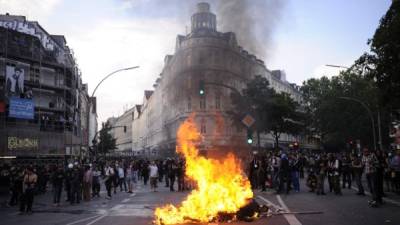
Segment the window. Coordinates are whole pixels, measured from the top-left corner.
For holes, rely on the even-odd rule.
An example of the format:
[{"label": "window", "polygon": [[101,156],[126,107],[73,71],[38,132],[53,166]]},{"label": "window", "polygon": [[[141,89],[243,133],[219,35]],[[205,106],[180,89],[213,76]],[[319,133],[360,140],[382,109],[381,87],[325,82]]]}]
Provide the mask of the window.
[{"label": "window", "polygon": [[200,132],[203,134],[207,133],[206,132],[206,122],[204,118],[202,118],[201,120],[201,124],[200,128],[201,126]]},{"label": "window", "polygon": [[201,110],[205,110],[206,108],[206,101],[205,97],[200,97],[200,108]]},{"label": "window", "polygon": [[216,109],[220,109],[221,106],[220,101],[220,93],[216,93],[215,100],[215,107]]},{"label": "window", "polygon": [[188,96],[187,101],[187,107],[188,111],[191,111],[192,109],[191,98],[192,97]]}]

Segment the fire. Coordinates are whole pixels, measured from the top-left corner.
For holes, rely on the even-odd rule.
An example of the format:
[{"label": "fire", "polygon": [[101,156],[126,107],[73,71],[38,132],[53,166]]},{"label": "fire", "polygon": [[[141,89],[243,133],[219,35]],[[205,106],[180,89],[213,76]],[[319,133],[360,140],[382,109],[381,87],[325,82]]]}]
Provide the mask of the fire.
[{"label": "fire", "polygon": [[170,204],[160,208],[156,208],[155,213],[156,219],[155,223],[160,224],[179,224],[189,222],[209,222],[218,217],[219,213],[236,213],[242,206],[246,205],[253,196],[250,183],[240,166],[240,163],[233,154],[229,154],[226,158],[222,160],[210,159],[200,156],[195,144],[201,142],[201,136],[197,129],[193,120],[193,116],[190,116],[180,127],[177,134],[177,146],[176,151],[184,156],[186,160],[186,175],[197,183],[197,188],[190,193],[180,206],[175,206]]}]

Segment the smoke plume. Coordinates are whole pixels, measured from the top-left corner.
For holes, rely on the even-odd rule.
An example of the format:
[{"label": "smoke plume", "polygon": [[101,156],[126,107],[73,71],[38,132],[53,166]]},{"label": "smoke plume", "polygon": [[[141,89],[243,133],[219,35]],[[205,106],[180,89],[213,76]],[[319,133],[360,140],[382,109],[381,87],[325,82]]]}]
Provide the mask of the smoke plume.
[{"label": "smoke plume", "polygon": [[237,39],[240,45],[250,53],[255,54],[258,58],[265,59],[268,57],[268,51],[273,43],[272,41],[273,33],[281,17],[285,4],[286,0],[219,0],[215,1],[210,1],[212,8],[217,7],[216,11],[217,17],[218,30],[225,32],[231,31],[236,33]]}]

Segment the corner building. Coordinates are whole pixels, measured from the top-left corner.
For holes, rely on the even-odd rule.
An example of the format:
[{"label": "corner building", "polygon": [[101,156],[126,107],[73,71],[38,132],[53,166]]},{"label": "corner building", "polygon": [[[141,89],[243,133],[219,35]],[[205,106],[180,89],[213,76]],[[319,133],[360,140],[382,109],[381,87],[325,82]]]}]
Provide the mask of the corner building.
[{"label": "corner building", "polygon": [[95,130],[89,127],[95,126],[94,121],[97,117],[93,113],[95,99],[90,99],[88,93],[88,85],[82,83],[82,76],[72,51],[69,47],[64,36],[49,34],[37,21],[28,21],[24,16],[6,15],[0,15],[0,164],[10,158],[28,164],[42,162],[62,162],[66,159],[82,157],[88,154],[88,140]]},{"label": "corner building", "polygon": [[[171,155],[175,149],[176,139],[176,133],[179,126],[190,114],[195,113],[195,119],[198,128],[204,137],[203,144],[200,149],[206,152],[223,149],[238,151],[244,150],[248,152],[249,148],[245,140],[246,130],[244,125],[242,129],[234,127],[227,112],[232,109],[230,94],[232,90],[220,86],[208,85],[206,83],[217,83],[229,86],[241,90],[246,87],[246,83],[256,75],[265,76],[276,90],[288,92],[297,101],[301,102],[301,94],[297,86],[286,81],[283,71],[271,71],[267,69],[263,61],[250,54],[237,43],[235,34],[231,32],[223,33],[216,31],[216,15],[210,12],[210,7],[208,3],[198,3],[197,12],[192,15],[191,22],[191,31],[187,36],[177,35],[175,54],[166,56],[164,61],[165,65],[160,76],[154,84],[155,91],[145,91],[142,105],[135,107],[132,129],[132,148],[136,155],[158,155],[162,156]],[[273,139],[270,135],[264,135],[260,144],[264,147],[272,147]],[[301,141],[304,138],[281,135],[282,142]],[[206,82],[204,96],[199,96],[199,85],[201,79]]]}]

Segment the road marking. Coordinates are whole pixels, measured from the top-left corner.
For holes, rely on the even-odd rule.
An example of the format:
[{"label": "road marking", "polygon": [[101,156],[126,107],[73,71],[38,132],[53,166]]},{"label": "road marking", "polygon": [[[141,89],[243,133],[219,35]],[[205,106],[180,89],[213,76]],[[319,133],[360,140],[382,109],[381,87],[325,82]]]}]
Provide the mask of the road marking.
[{"label": "road marking", "polygon": [[280,206],[275,204],[267,199],[261,196],[257,196],[258,198],[264,201],[268,204],[271,205],[278,210],[280,210],[283,208],[281,207]]},{"label": "road marking", "polygon": [[130,201],[130,200],[131,199],[127,198],[123,200],[122,199],[122,203],[126,203]]},{"label": "road marking", "polygon": [[129,196],[132,197],[133,197],[137,194],[135,193],[133,193]]},{"label": "road marking", "polygon": [[[287,220],[290,225],[302,225],[298,219],[297,219],[295,215],[291,214],[284,214],[285,219]],[[278,195],[276,196],[279,203],[282,207],[284,209],[288,212],[290,212],[290,210],[289,209],[280,196],[281,195]]]},{"label": "road marking", "polygon": [[97,216],[93,216],[81,219],[67,224],[65,225],[72,225],[86,221],[100,216],[101,215],[95,215]]},{"label": "road marking", "polygon": [[87,225],[91,225],[106,217],[108,215],[103,215],[101,216],[86,224]]},{"label": "road marking", "polygon": [[[386,197],[382,197],[383,200],[390,203],[400,207],[400,202],[394,200]],[[370,192],[366,191],[364,191],[365,194],[369,196],[373,196],[372,195]],[[351,188],[356,191],[358,191],[358,188],[357,188],[353,186]]]}]

